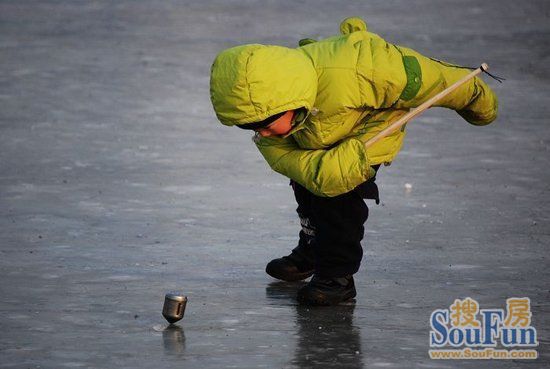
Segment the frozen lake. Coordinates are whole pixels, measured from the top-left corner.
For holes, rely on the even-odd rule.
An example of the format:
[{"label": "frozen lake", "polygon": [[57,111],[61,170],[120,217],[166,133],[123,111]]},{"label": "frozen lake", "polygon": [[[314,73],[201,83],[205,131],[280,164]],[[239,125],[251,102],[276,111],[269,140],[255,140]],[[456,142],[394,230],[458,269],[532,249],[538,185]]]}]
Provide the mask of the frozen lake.
[{"label": "frozen lake", "polygon": [[[550,274],[548,265],[550,238],[550,154],[550,4],[546,1],[347,1],[203,1],[191,2],[165,1],[1,1],[0,11],[0,368],[409,368],[549,368]],[[341,19],[355,15],[363,17],[371,30],[391,42],[410,47],[430,56],[467,66],[488,62],[495,74],[508,79],[502,84],[485,77],[500,97],[500,118],[489,127],[471,127],[452,111],[433,109],[407,126],[408,134],[403,150],[391,167],[382,168],[378,176],[382,205],[370,202],[362,268],[356,277],[357,301],[333,308],[304,308],[294,302],[299,284],[278,283],[263,272],[267,261],[286,254],[296,245],[299,227],[293,195],[286,179],[270,170],[250,139],[250,133],[218,124],[210,104],[208,87],[210,63],[221,49],[244,43],[268,43],[294,47],[302,37],[322,38],[336,34]],[[477,300],[482,308],[504,308],[507,297],[530,297],[533,324],[539,332],[539,360],[434,361],[428,355],[430,313],[468,296]],[[171,329],[160,315],[165,292],[177,290],[189,296],[186,317]]]}]

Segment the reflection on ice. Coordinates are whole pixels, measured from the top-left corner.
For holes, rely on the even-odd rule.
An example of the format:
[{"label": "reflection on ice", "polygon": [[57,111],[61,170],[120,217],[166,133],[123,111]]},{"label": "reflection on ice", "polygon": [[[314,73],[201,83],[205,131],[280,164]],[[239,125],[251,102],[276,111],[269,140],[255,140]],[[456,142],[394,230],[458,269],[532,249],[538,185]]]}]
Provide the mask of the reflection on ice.
[{"label": "reflection on ice", "polygon": [[162,333],[164,349],[166,354],[173,355],[182,355],[185,350],[185,335],[184,331],[180,326],[171,324],[164,329]]}]

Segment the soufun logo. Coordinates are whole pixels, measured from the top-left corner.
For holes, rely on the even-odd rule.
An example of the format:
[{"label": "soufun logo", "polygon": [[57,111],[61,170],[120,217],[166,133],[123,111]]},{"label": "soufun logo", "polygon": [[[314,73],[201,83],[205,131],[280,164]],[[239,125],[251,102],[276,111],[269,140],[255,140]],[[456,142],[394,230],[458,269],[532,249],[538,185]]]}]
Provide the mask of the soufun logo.
[{"label": "soufun logo", "polygon": [[[532,317],[530,299],[526,297],[520,298],[510,298],[506,300],[506,309],[480,309],[477,301],[468,297],[462,300],[456,299],[449,309],[438,309],[432,312],[430,319],[430,347],[437,349],[429,351],[431,358],[436,359],[537,359],[538,352],[530,348],[538,346],[537,331],[531,324]],[[440,349],[445,347],[453,349]]]}]

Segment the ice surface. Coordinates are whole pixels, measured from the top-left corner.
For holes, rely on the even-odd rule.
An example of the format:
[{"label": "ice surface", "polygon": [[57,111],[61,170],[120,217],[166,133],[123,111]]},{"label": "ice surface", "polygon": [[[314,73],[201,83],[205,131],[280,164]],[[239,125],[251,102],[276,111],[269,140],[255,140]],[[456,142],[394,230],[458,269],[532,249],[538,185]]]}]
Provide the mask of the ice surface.
[{"label": "ice surface", "polygon": [[[204,0],[199,2],[158,1],[61,2],[2,1],[0,12],[0,368],[251,368],[492,368],[549,368],[549,272],[548,264],[550,187],[549,156],[549,9],[547,1],[421,1],[285,2]],[[484,76],[500,98],[500,118],[489,127],[471,127],[453,112],[435,108],[407,125],[407,138],[401,154],[390,167],[382,167],[378,175],[382,205],[370,204],[362,268],[356,276],[357,300],[335,308],[313,309],[297,306],[294,296],[303,283],[276,283],[264,273],[265,262],[285,254],[296,245],[299,226],[288,180],[271,171],[244,131],[219,125],[209,103],[209,69],[216,52],[234,45],[256,42],[295,46],[300,38],[332,36],[343,18],[353,15],[364,16],[370,30],[395,43],[409,46],[425,54],[467,66],[487,62],[494,73],[508,79],[501,85]],[[482,308],[503,308],[507,297],[528,296],[532,302],[533,322],[541,339],[539,361],[435,362],[428,359],[429,313],[466,296],[478,299]],[[189,298],[184,320],[168,327],[161,314],[165,292],[178,289]]]}]

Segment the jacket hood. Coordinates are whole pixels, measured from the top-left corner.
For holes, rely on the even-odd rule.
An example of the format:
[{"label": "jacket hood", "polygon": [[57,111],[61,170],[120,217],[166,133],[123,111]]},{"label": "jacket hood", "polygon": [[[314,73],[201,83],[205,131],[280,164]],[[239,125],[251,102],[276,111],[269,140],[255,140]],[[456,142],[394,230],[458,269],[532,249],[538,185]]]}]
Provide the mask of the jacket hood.
[{"label": "jacket hood", "polygon": [[245,124],[262,121],[273,115],[289,110],[300,108],[311,109],[315,101],[317,90],[317,74],[310,59],[298,49],[293,49],[277,46],[269,46],[257,44],[249,44],[235,47],[222,51],[215,59],[211,69],[210,90],[211,101],[217,116],[221,123],[228,126]]}]

